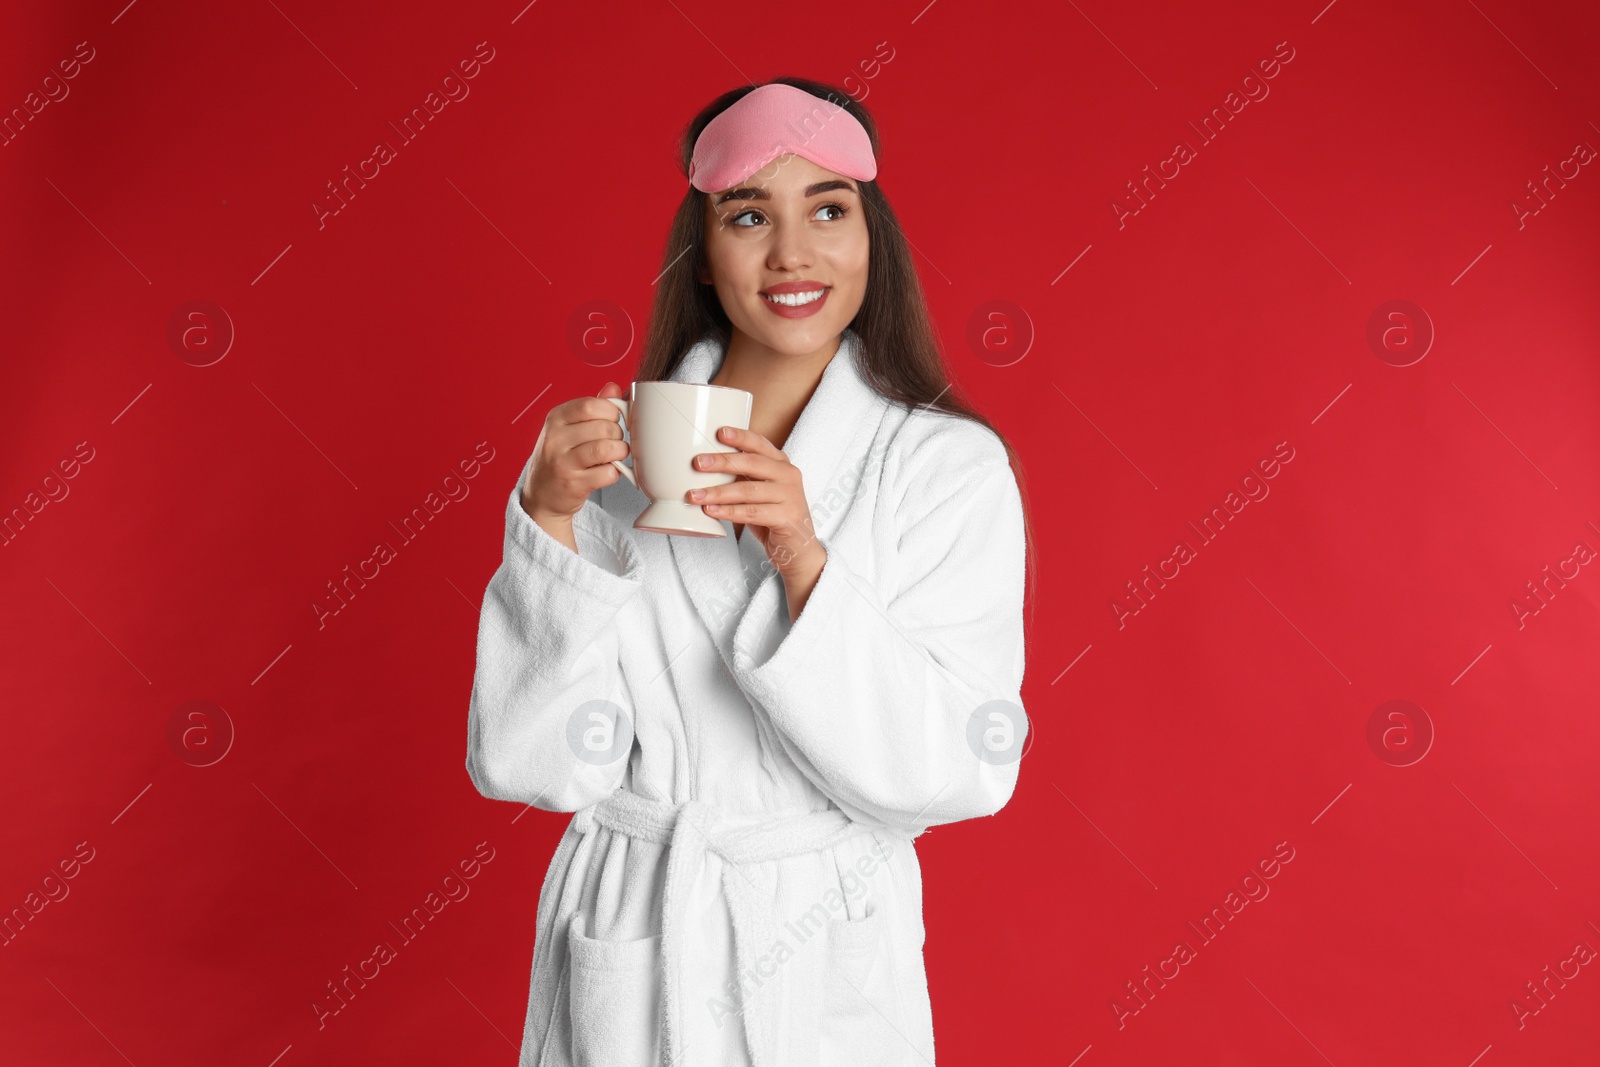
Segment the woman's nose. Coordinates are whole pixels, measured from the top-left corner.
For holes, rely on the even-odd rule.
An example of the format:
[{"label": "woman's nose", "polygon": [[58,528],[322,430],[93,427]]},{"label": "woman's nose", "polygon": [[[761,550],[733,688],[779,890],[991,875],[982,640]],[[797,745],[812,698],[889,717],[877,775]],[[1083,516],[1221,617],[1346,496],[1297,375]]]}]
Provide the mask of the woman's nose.
[{"label": "woman's nose", "polygon": [[811,235],[803,226],[779,223],[775,228],[769,259],[771,268],[777,270],[795,270],[809,266],[812,258],[811,245]]}]

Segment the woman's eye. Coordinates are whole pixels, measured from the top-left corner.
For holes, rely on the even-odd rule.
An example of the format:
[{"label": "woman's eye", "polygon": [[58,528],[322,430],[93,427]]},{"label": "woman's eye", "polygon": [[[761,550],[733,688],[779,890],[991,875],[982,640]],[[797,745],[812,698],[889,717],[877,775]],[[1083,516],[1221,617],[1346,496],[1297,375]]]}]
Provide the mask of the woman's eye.
[{"label": "woman's eye", "polygon": [[[757,223],[744,224],[740,220],[747,216],[755,216],[760,217],[760,212],[755,209],[745,209],[730,217],[729,224],[743,228],[753,228]],[[830,211],[838,212],[834,217],[821,220],[822,221],[836,221],[848,214],[849,209],[840,204],[832,203],[819,206],[817,212]]]}]

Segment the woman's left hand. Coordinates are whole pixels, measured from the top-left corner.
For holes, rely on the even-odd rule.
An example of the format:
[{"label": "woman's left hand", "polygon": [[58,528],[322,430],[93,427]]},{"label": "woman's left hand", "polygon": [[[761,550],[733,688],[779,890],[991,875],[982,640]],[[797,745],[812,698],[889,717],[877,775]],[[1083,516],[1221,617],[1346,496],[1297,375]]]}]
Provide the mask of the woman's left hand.
[{"label": "woman's left hand", "polygon": [[741,477],[727,484],[689,492],[689,502],[704,505],[708,515],[750,527],[788,586],[802,585],[807,594],[826,560],[826,550],[816,539],[800,470],[764,436],[749,430],[730,426],[718,430],[720,441],[740,450],[732,453],[705,453],[694,457],[697,470],[727,472]]}]

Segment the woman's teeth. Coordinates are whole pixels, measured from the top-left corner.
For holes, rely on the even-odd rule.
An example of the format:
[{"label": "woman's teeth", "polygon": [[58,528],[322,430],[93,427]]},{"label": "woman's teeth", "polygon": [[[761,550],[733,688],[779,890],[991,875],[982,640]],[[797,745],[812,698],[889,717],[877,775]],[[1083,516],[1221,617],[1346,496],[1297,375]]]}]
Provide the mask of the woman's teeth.
[{"label": "woman's teeth", "polygon": [[810,303],[822,297],[827,290],[825,288],[803,293],[781,294],[760,294],[767,300],[789,306],[798,306]]}]

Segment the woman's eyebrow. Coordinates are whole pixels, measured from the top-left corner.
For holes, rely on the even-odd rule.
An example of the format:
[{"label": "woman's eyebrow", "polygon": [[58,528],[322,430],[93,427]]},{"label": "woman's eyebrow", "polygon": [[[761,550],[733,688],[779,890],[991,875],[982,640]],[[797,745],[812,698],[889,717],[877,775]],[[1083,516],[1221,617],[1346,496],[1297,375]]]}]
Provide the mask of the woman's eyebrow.
[{"label": "woman's eyebrow", "polygon": [[[772,195],[763,187],[741,187],[729,191],[723,194],[714,202],[718,205],[733,200],[770,200]],[[857,191],[853,184],[844,180],[832,179],[810,185],[804,191],[804,197],[809,198],[824,192],[839,190],[853,192]]]}]

